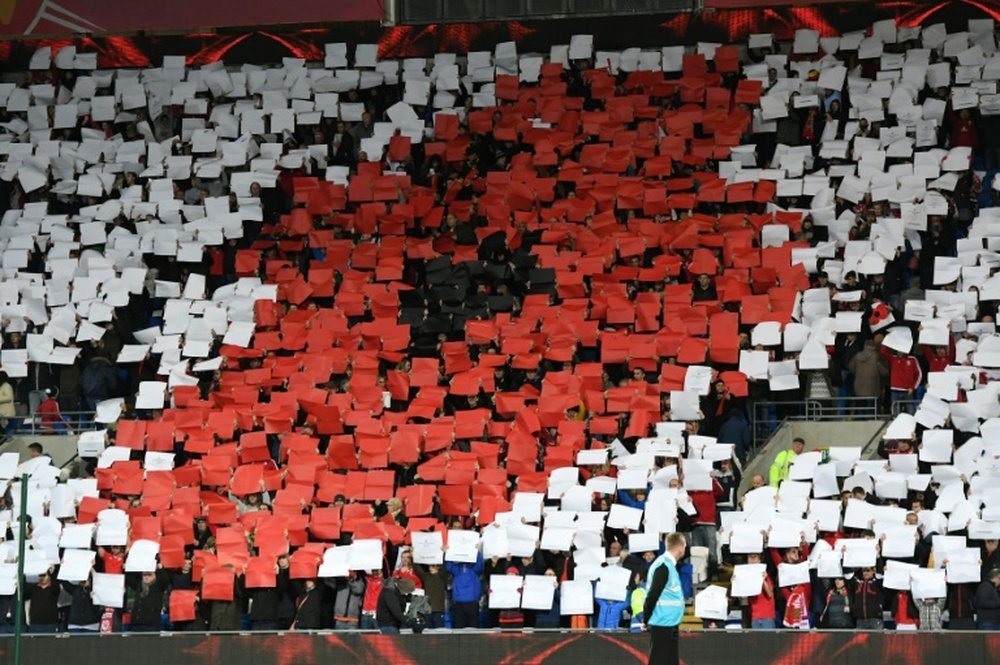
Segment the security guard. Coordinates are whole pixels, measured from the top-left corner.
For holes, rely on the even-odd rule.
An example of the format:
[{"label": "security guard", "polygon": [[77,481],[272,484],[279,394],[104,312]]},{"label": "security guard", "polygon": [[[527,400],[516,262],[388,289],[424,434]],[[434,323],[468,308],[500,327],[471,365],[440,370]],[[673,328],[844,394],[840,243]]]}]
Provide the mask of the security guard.
[{"label": "security guard", "polygon": [[666,551],[653,562],[647,574],[646,599],[644,604],[643,613],[651,638],[648,665],[675,665],[679,663],[679,632],[678,627],[685,615],[684,596],[676,564],[684,555],[687,545],[684,535],[678,533],[673,533],[667,536]]},{"label": "security guard", "polygon": [[774,461],[769,470],[769,485],[778,489],[780,482],[788,478],[790,469],[797,455],[802,454],[805,446],[805,441],[801,438],[793,438],[792,449],[782,451],[777,454]]}]

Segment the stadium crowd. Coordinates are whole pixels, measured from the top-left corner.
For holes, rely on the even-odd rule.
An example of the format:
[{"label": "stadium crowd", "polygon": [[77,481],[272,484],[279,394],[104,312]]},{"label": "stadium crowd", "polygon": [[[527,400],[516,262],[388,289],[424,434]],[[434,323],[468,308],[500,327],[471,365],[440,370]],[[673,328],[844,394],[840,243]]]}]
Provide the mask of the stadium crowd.
[{"label": "stadium crowd", "polygon": [[[997,629],[1000,625],[1000,493],[990,484],[997,476],[997,225],[990,176],[1000,164],[994,25],[975,21],[963,33],[877,24],[866,33],[823,38],[805,29],[787,43],[756,34],[748,45],[600,52],[585,35],[541,58],[498,44],[496,52],[385,62],[359,44],[349,69],[346,47],[330,44],[324,68],[289,59],[282,66],[188,69],[180,57],[143,72],[101,70],[71,47],[37,53],[24,81],[0,84],[2,327],[0,414],[11,432],[27,416],[62,434],[81,424],[59,412],[91,411],[103,429],[81,431],[77,460],[60,470],[38,445],[28,461],[0,455],[5,539],[0,545],[0,630],[13,630],[18,531],[28,532],[25,595],[31,632],[471,628],[641,628],[648,568],[673,530],[704,551],[706,571],[682,565],[686,594],[708,627],[734,620],[752,628]],[[812,399],[851,418],[856,396],[894,417],[874,460],[830,441],[799,440],[741,495],[742,468],[755,451],[750,416],[785,419]],[[21,473],[29,474],[28,524],[18,525]]]}]

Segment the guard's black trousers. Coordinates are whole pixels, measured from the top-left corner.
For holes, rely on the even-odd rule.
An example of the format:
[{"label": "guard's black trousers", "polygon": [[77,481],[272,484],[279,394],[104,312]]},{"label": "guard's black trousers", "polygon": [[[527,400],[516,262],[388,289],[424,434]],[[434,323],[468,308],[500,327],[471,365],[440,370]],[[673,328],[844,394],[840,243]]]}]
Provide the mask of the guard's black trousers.
[{"label": "guard's black trousers", "polygon": [[651,640],[648,665],[679,665],[679,632],[678,627],[666,627],[648,626]]}]

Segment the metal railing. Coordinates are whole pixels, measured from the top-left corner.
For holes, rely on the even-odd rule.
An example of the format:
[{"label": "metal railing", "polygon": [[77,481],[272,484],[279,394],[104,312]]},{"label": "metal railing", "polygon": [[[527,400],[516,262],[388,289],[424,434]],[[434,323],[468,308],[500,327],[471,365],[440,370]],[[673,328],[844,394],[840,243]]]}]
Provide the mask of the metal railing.
[{"label": "metal railing", "polygon": [[890,414],[893,418],[903,412],[910,413],[914,413],[921,403],[921,400],[899,400],[892,403],[890,409]]},{"label": "metal railing", "polygon": [[82,431],[88,431],[102,429],[106,425],[95,422],[96,411],[74,411],[70,412],[61,412],[62,422],[51,423],[51,417],[44,417],[38,414],[18,418],[19,422],[6,434],[10,436],[23,435],[27,436],[38,435],[65,435],[76,434]]},{"label": "metal railing", "polygon": [[879,397],[833,397],[828,399],[816,399],[792,401],[754,401],[751,416],[751,426],[753,437],[753,444],[755,449],[767,441],[784,421],[827,421],[851,419],[866,420],[878,419],[884,416],[880,411]]}]

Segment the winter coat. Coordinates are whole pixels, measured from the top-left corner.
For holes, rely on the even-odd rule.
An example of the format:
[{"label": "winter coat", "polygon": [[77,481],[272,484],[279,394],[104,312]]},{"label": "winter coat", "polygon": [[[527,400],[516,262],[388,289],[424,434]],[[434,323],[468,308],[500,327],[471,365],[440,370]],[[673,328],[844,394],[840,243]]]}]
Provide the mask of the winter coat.
[{"label": "winter coat", "polygon": [[0,385],[0,418],[12,418],[16,416],[15,405],[15,394],[14,389],[10,382],[5,382]]},{"label": "winter coat", "polygon": [[976,609],[979,623],[996,624],[1000,623],[1000,593],[990,580],[984,580],[979,585],[975,593],[974,602]]},{"label": "winter coat", "polygon": [[335,621],[344,622],[358,622],[360,618],[362,601],[365,590],[365,582],[363,578],[356,577],[347,579],[337,578],[333,587],[336,592],[334,604],[334,615]]},{"label": "winter coat", "polygon": [[430,605],[432,612],[444,612],[447,594],[448,574],[444,568],[440,567],[437,574],[432,574],[428,569],[421,565],[414,566],[416,573],[420,580]]},{"label": "winter coat", "polygon": [[447,571],[452,575],[452,601],[459,603],[479,602],[482,596],[482,584],[480,578],[483,572],[483,559],[480,553],[475,564],[448,562],[446,564]]},{"label": "winter coat", "polygon": [[866,347],[852,357],[847,367],[854,380],[854,394],[860,397],[878,397],[882,395],[886,380],[889,378],[889,367],[884,357],[873,348]]},{"label": "winter coat", "polygon": [[406,621],[404,613],[405,604],[405,600],[394,585],[386,585],[383,589],[379,597],[376,614],[376,619],[378,627],[392,627],[401,628],[405,625]]}]

